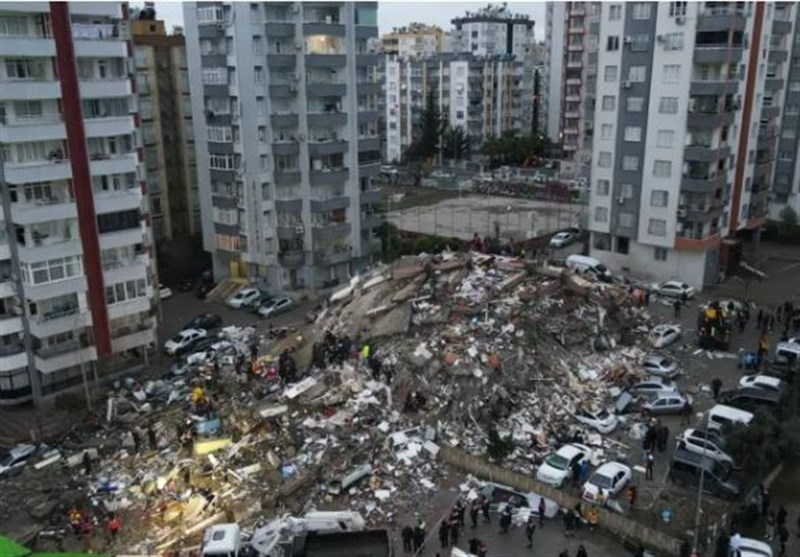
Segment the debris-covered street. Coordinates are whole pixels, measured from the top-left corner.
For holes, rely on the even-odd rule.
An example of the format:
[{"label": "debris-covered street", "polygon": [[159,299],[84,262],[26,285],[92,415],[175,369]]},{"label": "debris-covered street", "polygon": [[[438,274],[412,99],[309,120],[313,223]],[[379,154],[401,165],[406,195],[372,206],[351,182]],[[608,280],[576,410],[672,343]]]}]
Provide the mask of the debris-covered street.
[{"label": "debris-covered street", "polygon": [[[576,539],[608,552],[617,542],[588,532],[596,504],[684,539],[693,526],[696,490],[677,487],[666,478],[678,434],[712,406],[712,377],[722,377],[727,387],[739,376],[736,351],[699,350],[695,341],[696,314],[705,297],[675,302],[631,285],[605,283],[540,262],[476,253],[444,253],[406,258],[362,276],[331,295],[328,305],[309,323],[294,322],[300,311],[269,327],[250,316],[210,332],[215,340],[174,359],[148,381],[120,380],[95,422],[82,425],[38,452],[18,474],[3,480],[0,502],[4,532],[42,547],[62,547],[130,554],[150,554],[199,549],[203,532],[214,524],[237,523],[257,542],[270,532],[261,522],[289,514],[312,525],[318,511],[356,512],[355,529],[386,529],[397,551],[402,551],[403,528],[424,522],[425,555],[439,551],[440,520],[458,503],[467,515],[485,503],[493,521],[513,515],[511,535],[464,527],[458,546],[467,551],[470,537],[482,537],[490,555],[513,555],[511,546],[523,548],[527,520],[547,520],[541,532],[558,530],[564,547],[577,547]],[[438,455],[444,446],[501,463],[503,467],[554,485],[583,500],[577,538],[564,539],[562,520],[567,510],[541,495],[506,490],[449,466]],[[648,373],[642,365],[653,352],[655,326],[673,325],[682,335],[657,352],[677,367],[657,381],[675,381],[679,405],[664,415],[647,394]],[[584,465],[562,467],[563,481],[543,476],[543,464],[552,452],[571,442],[585,452]],[[607,462],[616,463],[621,475],[608,484],[593,485],[593,472]],[[730,502],[708,496],[704,508],[709,517],[731,510]],[[752,347],[754,331],[734,334],[733,347]],[[123,526],[112,536],[107,524],[116,517]],[[549,533],[546,547],[561,550]]]}]

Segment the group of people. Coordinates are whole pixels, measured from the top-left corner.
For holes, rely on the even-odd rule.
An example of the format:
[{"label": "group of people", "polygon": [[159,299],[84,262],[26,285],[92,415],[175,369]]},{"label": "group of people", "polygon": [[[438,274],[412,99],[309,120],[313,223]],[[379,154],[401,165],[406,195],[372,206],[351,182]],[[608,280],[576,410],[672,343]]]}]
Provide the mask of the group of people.
[{"label": "group of people", "polygon": [[74,535],[77,540],[82,540],[86,547],[90,547],[92,538],[98,526],[103,525],[106,533],[106,540],[108,544],[114,541],[123,527],[120,518],[113,512],[109,512],[105,517],[100,517],[91,513],[87,510],[80,510],[77,506],[73,506],[67,512],[67,520]]}]

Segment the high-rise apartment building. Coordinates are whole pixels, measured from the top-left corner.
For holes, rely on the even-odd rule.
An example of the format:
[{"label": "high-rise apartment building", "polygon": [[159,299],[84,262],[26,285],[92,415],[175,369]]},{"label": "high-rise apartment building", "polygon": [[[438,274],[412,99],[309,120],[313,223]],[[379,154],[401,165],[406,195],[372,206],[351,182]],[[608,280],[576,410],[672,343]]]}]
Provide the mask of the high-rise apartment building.
[{"label": "high-rise apartment building", "polygon": [[498,137],[508,130],[531,134],[534,109],[534,68],[510,56],[477,57],[465,54],[443,54],[422,59],[387,56],[385,60],[385,84],[386,160],[398,161],[416,136],[422,112],[430,92],[433,91],[439,111],[451,127],[460,127],[469,135],[472,151],[477,152],[488,137]]},{"label": "high-rise apartment building", "polygon": [[155,340],[154,330],[152,249],[147,204],[142,192],[146,187],[141,147],[138,141],[138,121],[126,3],[4,2],[0,7],[0,123],[2,203],[0,231],[0,403],[45,403],[55,396],[141,363],[147,347]]},{"label": "high-rise apartment building", "polygon": [[152,218],[152,228],[159,256],[184,264],[182,253],[192,256],[192,237],[199,238],[201,224],[194,150],[191,104],[183,32],[166,33],[164,22],[156,19],[154,9],[147,7],[131,22],[139,111],[147,177],[147,188]]},{"label": "high-rise apartment building", "polygon": [[413,23],[407,26],[393,29],[392,32],[384,34],[381,38],[382,48],[382,53],[389,55],[393,54],[402,57],[431,56],[443,52],[448,46],[447,35],[440,27],[427,25],[420,23]]},{"label": "high-rise apartment building", "polygon": [[489,5],[476,12],[467,12],[465,16],[455,18],[451,21],[454,27],[452,32],[453,52],[467,53],[482,57],[491,56],[514,55],[519,61],[531,56],[534,48],[534,22],[527,15],[519,14],[514,14],[504,5]]},{"label": "high-rise apartment building", "polygon": [[372,189],[372,178],[379,173],[380,160],[377,99],[381,87],[376,78],[377,55],[369,51],[369,41],[377,36],[377,4],[368,2],[258,2],[191,2],[183,5],[193,113],[204,248],[212,254],[216,278],[244,278],[273,291],[332,288],[377,256],[380,244],[375,235],[383,220],[378,212],[382,194]]},{"label": "high-rise apartment building", "polygon": [[[783,3],[701,2],[602,3],[598,57],[589,225],[592,232],[591,251],[610,266],[644,276],[680,279],[698,288],[715,283],[724,267],[723,239],[741,235],[757,235],[767,216],[769,195],[778,145],[791,145],[792,131],[782,138],[781,125],[785,100],[781,92],[799,88],[790,71],[788,36],[798,5]],[[785,110],[796,111],[797,105],[786,105]]]}]

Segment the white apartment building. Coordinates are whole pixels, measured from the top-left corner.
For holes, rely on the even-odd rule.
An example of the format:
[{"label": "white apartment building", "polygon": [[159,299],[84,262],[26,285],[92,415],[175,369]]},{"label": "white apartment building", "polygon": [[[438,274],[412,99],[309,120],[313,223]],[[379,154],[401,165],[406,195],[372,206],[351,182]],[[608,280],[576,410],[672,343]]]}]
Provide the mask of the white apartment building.
[{"label": "white apartment building", "polygon": [[378,255],[380,243],[375,233],[383,222],[378,210],[382,195],[371,186],[381,164],[377,96],[381,89],[376,77],[377,54],[370,52],[369,44],[377,37],[377,4],[368,2],[258,2],[191,2],[184,4],[184,18],[205,249],[212,254],[216,279],[243,278],[273,292],[304,289],[325,290],[347,280],[356,269],[370,263]]},{"label": "white apartment building", "polygon": [[0,125],[2,201],[0,229],[0,404],[47,403],[60,393],[83,388],[84,382],[101,381],[146,359],[146,349],[155,339],[152,247],[139,136],[126,3],[86,3],[4,2],[0,7]]},{"label": "white apartment building", "polygon": [[500,136],[506,131],[517,131],[524,134],[531,132],[533,113],[533,90],[534,84],[533,67],[509,56],[480,57],[462,54],[443,54],[422,59],[385,56],[385,107],[386,161],[399,161],[415,137],[424,105],[430,91],[434,91],[438,109],[452,127],[460,127],[467,132],[471,140],[471,150],[476,153],[487,138]]},{"label": "white apartment building", "polygon": [[518,60],[522,60],[532,55],[534,46],[534,22],[526,15],[514,14],[504,5],[490,5],[475,12],[467,12],[465,16],[455,18],[451,21],[454,27],[451,34],[453,51],[459,53],[466,53],[482,57],[491,56],[514,55]]},{"label": "white apartment building", "polygon": [[[616,270],[648,278],[677,278],[699,288],[715,283],[728,262],[726,239],[757,234],[767,217],[767,206],[781,110],[771,109],[784,101],[773,93],[783,86],[789,68],[788,57],[768,57],[778,8],[787,9],[787,3],[698,2],[602,3],[599,41],[590,202],[591,253]],[[779,25],[778,34],[787,34],[786,25]],[[781,21],[797,21],[783,14]],[[766,98],[771,110],[763,112]]]}]

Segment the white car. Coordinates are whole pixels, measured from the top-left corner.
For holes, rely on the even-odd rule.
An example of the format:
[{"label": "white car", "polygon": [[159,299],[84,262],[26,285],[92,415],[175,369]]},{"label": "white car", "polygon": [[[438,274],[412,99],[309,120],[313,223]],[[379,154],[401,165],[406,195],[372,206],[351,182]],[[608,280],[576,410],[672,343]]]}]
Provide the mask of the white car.
[{"label": "white car", "polygon": [[719,462],[727,465],[733,468],[734,464],[733,458],[715,443],[716,436],[710,436],[704,432],[693,428],[689,428],[676,437],[676,448],[685,450],[710,457]]},{"label": "white car", "polygon": [[656,376],[673,379],[680,373],[678,362],[670,357],[655,353],[653,353],[646,356],[641,363],[642,368],[652,376]]},{"label": "white car", "polygon": [[651,345],[655,348],[663,348],[677,341],[680,336],[681,332],[680,326],[676,325],[670,325],[662,324],[654,327],[650,332],[650,339]]},{"label": "white car", "polygon": [[562,248],[567,246],[571,244],[575,241],[575,235],[570,232],[559,232],[551,238],[549,243],[550,247],[557,248]]},{"label": "white car", "polygon": [[800,360],[800,338],[796,337],[797,338],[790,338],[788,341],[780,342],[776,345],[775,350],[774,363],[779,364],[788,364],[789,361],[796,361]]},{"label": "white car", "polygon": [[650,398],[642,404],[642,411],[646,414],[677,414],[681,413],[687,402],[691,405],[693,401],[691,397],[680,393],[676,391],[659,391],[648,395]]},{"label": "white car", "polygon": [[675,382],[665,378],[656,376],[651,376],[631,386],[629,390],[637,394],[646,394],[664,392],[677,392],[678,388]]},{"label": "white car", "polygon": [[297,305],[293,299],[286,297],[278,297],[261,306],[257,311],[260,316],[266,318],[271,317],[290,310]]},{"label": "white car", "polygon": [[630,468],[623,464],[614,461],[604,463],[594,472],[584,484],[582,488],[582,499],[592,502],[596,501],[601,489],[606,497],[612,497],[620,493],[625,487],[630,480],[632,473]]},{"label": "white car", "polygon": [[23,444],[14,447],[5,455],[0,459],[0,478],[9,476],[23,468],[28,460],[37,452],[37,446],[30,444]]},{"label": "white car", "polygon": [[261,298],[261,293],[257,288],[248,287],[240,290],[227,299],[226,305],[234,309],[239,309],[250,306],[256,302]]},{"label": "white car", "polygon": [[653,284],[651,290],[658,294],[671,297],[682,298],[685,294],[687,298],[692,298],[695,294],[695,289],[687,284],[680,281],[670,280],[664,282]]},{"label": "white car", "polygon": [[575,411],[573,415],[576,420],[596,430],[601,433],[606,434],[613,432],[616,428],[618,424],[618,420],[616,416],[603,409],[597,410],[588,410],[580,408]]},{"label": "white car", "polygon": [[159,297],[161,300],[165,300],[171,298],[173,294],[171,288],[159,283],[158,287],[159,289]]},{"label": "white car", "polygon": [[179,332],[172,338],[166,342],[164,348],[166,353],[170,355],[174,355],[184,350],[192,345],[193,343],[207,335],[206,331],[202,329],[187,329]]},{"label": "white car", "polygon": [[751,388],[777,392],[781,391],[784,383],[778,378],[767,375],[749,375],[741,378],[739,382],[739,388]]},{"label": "white car", "polygon": [[577,463],[579,465],[588,460],[591,451],[589,447],[579,444],[566,444],[557,451],[547,456],[544,461],[539,467],[536,474],[536,479],[541,482],[556,487],[561,487],[567,479],[572,477],[572,467]]},{"label": "white car", "polygon": [[384,175],[391,176],[397,175],[398,173],[398,169],[390,165],[381,165],[380,168],[380,173]]},{"label": "white car", "polygon": [[769,544],[759,540],[751,538],[747,538],[741,537],[738,533],[730,538],[730,544],[731,554],[740,557],[773,557],[773,550]]}]

